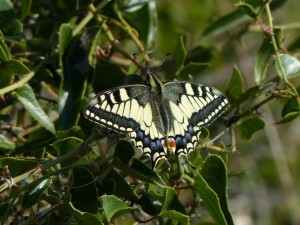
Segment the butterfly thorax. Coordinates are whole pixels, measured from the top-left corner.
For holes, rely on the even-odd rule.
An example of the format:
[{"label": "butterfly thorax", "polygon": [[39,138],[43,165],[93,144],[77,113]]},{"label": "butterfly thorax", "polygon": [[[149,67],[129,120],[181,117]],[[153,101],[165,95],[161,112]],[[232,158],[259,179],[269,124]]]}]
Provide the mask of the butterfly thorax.
[{"label": "butterfly thorax", "polygon": [[152,116],[154,120],[153,120],[158,130],[166,137],[167,137],[168,133],[173,127],[172,121],[174,120],[169,101],[165,93],[165,89],[163,83],[157,78],[152,74],[149,74],[148,80],[148,84],[151,90],[151,100]]}]

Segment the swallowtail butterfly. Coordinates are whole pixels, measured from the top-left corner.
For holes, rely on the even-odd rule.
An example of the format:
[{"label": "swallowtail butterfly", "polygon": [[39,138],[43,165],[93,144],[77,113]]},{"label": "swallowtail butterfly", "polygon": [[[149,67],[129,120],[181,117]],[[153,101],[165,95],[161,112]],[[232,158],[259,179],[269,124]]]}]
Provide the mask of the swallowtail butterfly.
[{"label": "swallowtail butterfly", "polygon": [[163,84],[154,74],[148,73],[145,85],[138,84],[115,87],[99,93],[91,99],[86,108],[84,114],[86,118],[107,128],[119,133],[127,133],[130,139],[134,140],[136,148],[142,150],[145,155],[151,158],[153,168],[161,158],[166,160],[166,155],[170,152],[174,153],[179,156],[188,156],[191,151],[196,147],[202,127],[210,125],[214,120],[220,116],[229,105],[229,101],[221,92],[214,88],[206,85],[194,82],[174,81]]}]

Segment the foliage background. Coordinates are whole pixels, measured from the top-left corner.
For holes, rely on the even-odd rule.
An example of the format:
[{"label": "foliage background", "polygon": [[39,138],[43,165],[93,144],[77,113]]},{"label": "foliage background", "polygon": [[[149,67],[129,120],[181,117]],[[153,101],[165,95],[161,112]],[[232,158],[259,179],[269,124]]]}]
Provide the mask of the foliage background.
[{"label": "foliage background", "polygon": [[[197,177],[189,171],[185,171],[191,180],[196,180],[195,188],[205,175],[203,171],[212,165],[203,166],[208,152],[221,156],[226,164],[228,176],[228,205],[235,224],[300,224],[299,167],[299,98],[292,87],[299,89],[299,61],[284,63],[285,68],[292,63],[296,69],[287,75],[290,85],[282,77],[279,81],[280,68],[274,66],[275,54],[268,46],[262,47],[262,43],[268,43],[271,32],[265,5],[270,3],[277,43],[280,52],[298,58],[300,18],[298,11],[299,5],[298,0],[270,1],[249,0],[244,2],[232,1],[193,0],[179,1],[164,0],[158,1],[35,1],[25,0],[15,1],[3,0],[0,7],[1,50],[0,69],[1,119],[1,156],[0,165],[2,169],[0,213],[2,223],[27,224],[41,223],[58,224],[76,223],[107,224],[110,219],[115,223],[126,224],[137,220],[130,215],[141,207],[151,215],[159,215],[154,220],[161,224],[185,223],[188,219],[193,224],[215,223],[226,210],[212,210],[204,197],[202,205],[190,192],[180,192],[180,185],[190,184],[184,176],[177,188],[170,176],[161,178],[138,163],[134,170],[112,159],[112,155],[103,159],[103,152],[111,142],[99,141],[95,146],[96,133],[92,124],[80,116],[89,97],[106,88],[126,83],[140,81],[140,76],[126,76],[130,74],[139,74],[138,66],[133,63],[132,53],[137,53],[140,61],[150,61],[151,67],[163,80],[188,79],[191,73],[196,80],[216,87],[230,97],[232,106],[223,118],[233,128],[209,147],[203,150],[203,155],[194,154],[192,159],[201,175]],[[226,128],[220,119],[210,130],[210,134],[204,132],[203,141],[214,137]],[[116,149],[118,157],[126,157],[131,148],[123,142]],[[123,182],[123,176],[132,186],[124,193],[114,185]],[[165,184],[176,187],[167,189],[161,196],[153,194],[155,188]],[[102,188],[107,186],[115,190],[116,198],[104,194]],[[222,173],[206,172],[218,179],[222,179]],[[172,53],[160,68],[161,61],[168,52]],[[94,202],[93,197],[101,201],[100,211]],[[172,200],[176,208],[172,208],[167,200]],[[262,88],[247,92],[257,85]],[[257,111],[252,107],[262,102]],[[128,202],[133,202],[140,206],[135,208]],[[120,45],[113,44],[115,39],[120,40]],[[184,209],[178,198],[188,206]],[[108,204],[115,201],[113,210]],[[266,63],[258,65],[263,59],[267,59]],[[115,172],[122,171],[120,179]],[[126,213],[126,219],[118,215]],[[265,125],[260,127],[261,121],[265,121]],[[243,122],[250,118],[250,124]],[[287,122],[275,125],[278,121]],[[217,158],[213,163],[220,163]],[[227,216],[227,224],[231,223]]]}]

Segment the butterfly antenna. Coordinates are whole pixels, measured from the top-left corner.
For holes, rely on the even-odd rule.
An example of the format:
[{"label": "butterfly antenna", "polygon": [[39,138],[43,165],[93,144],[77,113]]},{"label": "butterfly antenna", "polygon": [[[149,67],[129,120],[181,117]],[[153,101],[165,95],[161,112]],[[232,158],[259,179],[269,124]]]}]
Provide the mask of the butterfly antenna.
[{"label": "butterfly antenna", "polygon": [[162,66],[165,62],[167,58],[167,57],[171,55],[171,53],[167,53],[164,57],[159,67],[163,67]]},{"label": "butterfly antenna", "polygon": [[150,68],[148,64],[146,64],[139,60],[136,53],[133,53],[132,58],[133,56],[133,60],[142,71],[146,74],[148,74],[150,70]]}]

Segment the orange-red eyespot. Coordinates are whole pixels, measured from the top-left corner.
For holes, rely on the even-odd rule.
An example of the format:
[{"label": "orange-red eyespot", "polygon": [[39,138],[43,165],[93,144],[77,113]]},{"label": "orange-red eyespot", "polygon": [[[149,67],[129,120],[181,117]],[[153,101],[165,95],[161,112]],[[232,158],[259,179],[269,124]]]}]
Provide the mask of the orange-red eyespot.
[{"label": "orange-red eyespot", "polygon": [[163,147],[167,148],[167,147],[171,148],[175,148],[176,147],[176,143],[174,138],[168,138],[167,144],[166,142],[163,138],[161,141],[161,142],[163,146]]}]

